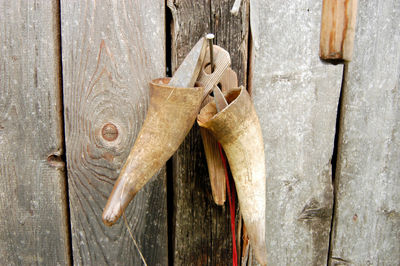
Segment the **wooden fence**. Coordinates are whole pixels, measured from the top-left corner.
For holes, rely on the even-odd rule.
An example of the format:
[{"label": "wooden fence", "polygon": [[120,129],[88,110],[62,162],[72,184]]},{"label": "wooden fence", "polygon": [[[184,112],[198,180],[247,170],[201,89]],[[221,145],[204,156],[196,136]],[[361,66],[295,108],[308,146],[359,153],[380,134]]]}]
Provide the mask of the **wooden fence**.
[{"label": "wooden fence", "polygon": [[[252,96],[263,130],[267,170],[267,249],[269,265],[400,265],[400,0],[359,0],[354,52],[352,63],[332,65],[318,58],[322,0],[290,0],[279,1],[243,0],[237,16],[230,14],[234,0],[189,1],[173,0],[163,1],[57,0],[14,1],[0,0],[0,238],[0,265],[38,264],[43,265],[71,264],[84,265],[141,265],[141,259],[122,220],[113,227],[106,227],[101,220],[101,214],[113,185],[141,126],[147,110],[149,80],[172,74],[195,42],[208,31],[216,34],[216,43],[231,52],[233,70],[238,71],[240,83],[246,85]],[[126,211],[127,221],[148,265],[230,265],[232,249],[228,206],[219,207],[213,203],[198,126],[195,125],[180,148],[167,164],[135,198]],[[248,265],[257,264],[250,258]]]}]

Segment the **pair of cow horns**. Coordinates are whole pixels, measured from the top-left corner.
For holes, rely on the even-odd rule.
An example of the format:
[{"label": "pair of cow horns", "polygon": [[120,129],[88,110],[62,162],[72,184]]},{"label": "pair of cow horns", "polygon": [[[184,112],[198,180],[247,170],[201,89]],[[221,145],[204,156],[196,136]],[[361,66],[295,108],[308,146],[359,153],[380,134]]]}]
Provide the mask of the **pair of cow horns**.
[{"label": "pair of cow horns", "polygon": [[174,153],[187,135],[197,118],[199,125],[210,130],[223,147],[228,158],[236,186],[241,210],[251,243],[255,251],[256,258],[262,265],[266,265],[265,217],[266,181],[264,147],[260,125],[250,97],[245,89],[241,88],[232,90],[225,96],[229,105],[218,114],[214,102],[207,104],[198,114],[203,98],[203,88],[181,88],[168,86],[169,78],[154,80],[150,85],[150,105],[143,125],[133,147],[109,198],[103,213],[103,220],[106,225],[111,225],[116,222],[135,195],[166,162]]}]

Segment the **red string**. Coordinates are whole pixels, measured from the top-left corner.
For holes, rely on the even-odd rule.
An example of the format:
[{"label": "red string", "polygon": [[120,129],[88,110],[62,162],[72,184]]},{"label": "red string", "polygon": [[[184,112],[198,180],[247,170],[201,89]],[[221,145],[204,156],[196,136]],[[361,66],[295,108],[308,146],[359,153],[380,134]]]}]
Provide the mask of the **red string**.
[{"label": "red string", "polygon": [[218,143],[219,150],[220,154],[223,164],[225,172],[225,176],[228,194],[229,205],[230,209],[231,227],[232,234],[233,250],[233,259],[232,257],[233,262],[233,266],[237,266],[237,251],[236,247],[235,230],[235,209],[236,211],[235,204],[235,197],[234,190],[234,186],[233,182],[231,188],[229,181],[227,165],[225,157],[223,153],[222,147],[220,143]]}]

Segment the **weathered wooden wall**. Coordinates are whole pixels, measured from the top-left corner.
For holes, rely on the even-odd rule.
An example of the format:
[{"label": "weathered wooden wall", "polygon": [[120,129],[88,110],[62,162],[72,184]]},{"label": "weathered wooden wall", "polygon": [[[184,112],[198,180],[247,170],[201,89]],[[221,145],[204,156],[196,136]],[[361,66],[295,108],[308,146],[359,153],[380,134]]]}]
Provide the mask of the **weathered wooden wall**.
[{"label": "weathered wooden wall", "polygon": [[342,65],[335,66],[320,61],[318,56],[321,0],[294,1],[268,1],[252,0],[250,4],[250,15],[253,46],[251,62],[253,71],[252,76],[252,95],[263,131],[266,158],[267,182],[267,224],[266,229],[268,261],[270,265],[325,265],[327,260],[333,200],[331,159],[333,152],[337,109],[342,77]]},{"label": "weathered wooden wall", "polygon": [[335,182],[336,195],[331,248],[331,265],[399,265],[400,261],[400,89],[400,2],[396,0],[384,1],[370,1],[364,0],[359,3],[353,60],[348,64],[344,82],[340,124],[338,163]]},{"label": "weathered wooden wall", "polygon": [[67,205],[65,196],[66,190],[64,164],[61,158],[64,152],[63,145],[61,107],[61,82],[60,64],[58,2],[44,0],[23,2],[15,1],[0,1],[0,214],[0,265],[30,265],[34,264],[57,265],[65,265],[69,263],[68,224],[66,211]]},{"label": "weathered wooden wall", "polygon": [[[66,1],[61,1],[62,51],[66,152],[71,217],[73,258],[75,264],[97,265],[112,264],[139,265],[141,261],[139,254],[132,241],[122,219],[112,227],[105,226],[101,219],[102,212],[114,183],[141,126],[147,109],[148,91],[148,82],[153,79],[165,76],[165,14],[163,1]],[[135,198],[126,211],[127,220],[140,249],[149,265],[167,265],[167,239],[166,184],[164,168]]]},{"label": "weathered wooden wall", "polygon": [[[29,1],[23,2],[0,0],[0,212],[0,265],[39,264],[140,265],[141,261],[122,219],[112,227],[105,227],[100,219],[107,198],[145,117],[148,98],[147,81],[165,75],[169,62],[174,71],[197,40],[207,32],[216,33],[215,43],[231,52],[233,69],[238,72],[239,83],[249,86],[263,130],[267,170],[267,249],[269,265],[397,265],[400,261],[400,172],[398,168],[400,160],[400,1],[359,0],[353,60],[344,67],[321,61],[318,56],[322,0],[271,1],[243,0],[237,17],[229,13],[234,0],[101,1]],[[126,216],[134,236],[149,265],[231,265],[232,250],[228,202],[222,208],[213,203],[200,135],[196,124],[167,168],[163,168],[129,205]],[[167,198],[167,175],[170,188]]]}]

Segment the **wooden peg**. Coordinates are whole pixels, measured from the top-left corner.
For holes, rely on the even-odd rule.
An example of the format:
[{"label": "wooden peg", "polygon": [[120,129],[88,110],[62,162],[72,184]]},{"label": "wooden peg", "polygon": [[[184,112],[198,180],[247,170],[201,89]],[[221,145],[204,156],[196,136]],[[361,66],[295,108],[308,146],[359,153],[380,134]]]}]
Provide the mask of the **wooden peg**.
[{"label": "wooden peg", "polygon": [[201,70],[197,81],[204,85],[204,99],[210,93],[214,86],[218,84],[227,68],[229,67],[231,62],[229,53],[225,50],[217,45],[213,45],[213,54],[214,64],[215,68],[213,72],[211,69],[210,56],[210,49],[207,49],[204,61],[203,60],[202,70]]},{"label": "wooden peg", "polygon": [[[220,111],[227,106],[228,106],[227,102],[220,88],[219,88],[216,83],[213,88],[214,99],[216,103],[216,105],[218,112]],[[209,49],[210,61],[211,73],[213,73],[215,69],[215,66],[213,56],[213,44],[214,34],[211,33],[206,35],[206,38],[209,42]]]},{"label": "wooden peg", "polygon": [[357,0],[323,0],[322,16],[321,21],[320,44],[320,58],[326,60],[341,60],[350,61],[352,57],[355,31],[357,8]]}]

